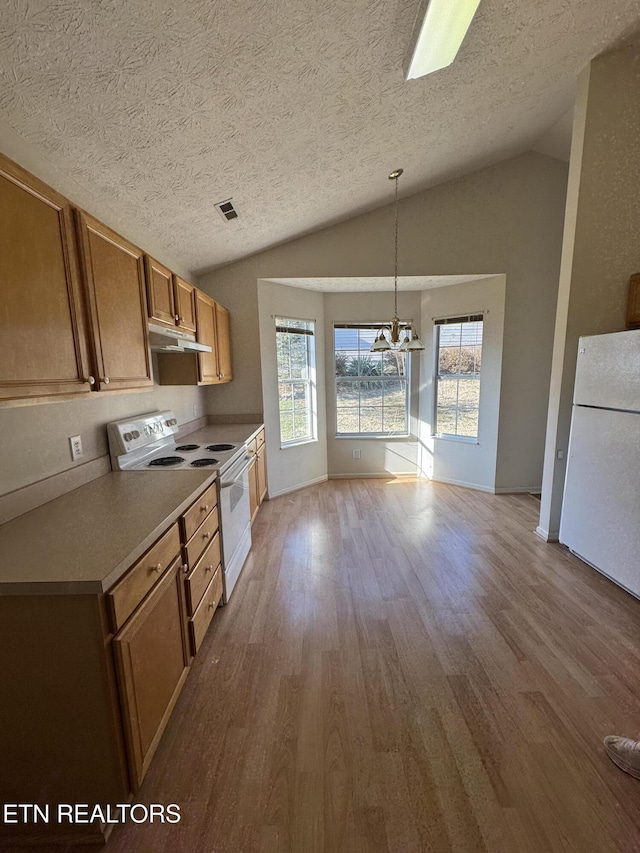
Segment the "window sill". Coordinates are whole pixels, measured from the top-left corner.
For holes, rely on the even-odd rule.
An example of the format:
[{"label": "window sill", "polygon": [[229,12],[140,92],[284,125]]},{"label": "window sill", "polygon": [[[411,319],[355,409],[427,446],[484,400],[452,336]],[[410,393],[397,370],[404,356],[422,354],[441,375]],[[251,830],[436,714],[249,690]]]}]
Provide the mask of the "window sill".
[{"label": "window sill", "polygon": [[337,440],[355,440],[374,440],[378,441],[382,440],[389,441],[400,441],[417,440],[417,438],[408,434],[368,434],[337,434],[333,436]]},{"label": "window sill", "polygon": [[295,441],[288,442],[280,445],[280,449],[284,450],[295,447],[304,446],[302,445],[317,443],[319,439],[315,438],[306,438]]},{"label": "window sill", "polygon": [[458,442],[466,444],[477,445],[481,444],[477,438],[476,438],[443,434],[432,434],[432,438],[434,439],[446,441]]}]

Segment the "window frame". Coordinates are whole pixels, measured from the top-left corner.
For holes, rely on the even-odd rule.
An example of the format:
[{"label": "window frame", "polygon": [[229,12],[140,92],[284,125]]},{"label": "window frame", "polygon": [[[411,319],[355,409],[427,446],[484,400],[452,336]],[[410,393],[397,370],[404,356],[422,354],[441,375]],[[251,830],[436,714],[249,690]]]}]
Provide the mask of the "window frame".
[{"label": "window frame", "polygon": [[[406,381],[405,405],[406,432],[359,432],[347,433],[338,431],[338,390],[337,386],[339,381],[364,381],[366,377],[359,376],[349,377],[337,377],[335,367],[336,345],[336,329],[344,328],[357,329],[365,329],[377,332],[386,324],[367,322],[333,322],[333,374],[334,384],[333,388],[334,400],[334,436],[336,440],[348,439],[369,440],[367,439],[380,440],[407,439],[411,437],[411,375],[410,366],[411,360],[407,354],[405,362],[405,375],[376,376],[375,380],[388,381]],[[401,321],[403,325],[411,325],[412,321]],[[393,348],[398,350],[399,346]]]},{"label": "window frame", "polygon": [[[316,330],[316,320],[309,318],[296,318],[280,315],[274,315],[276,355],[276,387],[278,406],[278,414],[280,441],[280,448],[285,449],[317,441],[317,401],[316,378],[316,346],[315,342]],[[283,332],[280,327],[283,321],[309,325],[310,329],[301,329],[296,333],[307,336],[307,379],[291,379],[281,380],[279,375],[278,334],[296,334],[294,331]],[[282,440],[282,413],[280,407],[280,392],[278,387],[282,384],[299,385],[303,384],[307,386],[305,397],[308,407],[308,434],[286,441]],[[293,330],[295,326],[287,327]],[[293,420],[295,432],[295,417]]]},{"label": "window frame", "polygon": [[[482,322],[481,356],[484,352],[484,342],[485,322],[484,311],[479,311],[466,315],[455,315],[450,317],[434,318],[434,350],[433,393],[432,430],[431,437],[439,440],[459,442],[476,445],[480,445],[480,410],[482,394],[482,362],[478,376],[480,384],[478,394],[478,404],[477,408],[478,416],[477,432],[475,436],[467,436],[448,433],[438,432],[438,395],[440,378],[439,374],[440,354],[440,328],[445,325],[478,322]],[[462,378],[459,373],[458,379]]]}]

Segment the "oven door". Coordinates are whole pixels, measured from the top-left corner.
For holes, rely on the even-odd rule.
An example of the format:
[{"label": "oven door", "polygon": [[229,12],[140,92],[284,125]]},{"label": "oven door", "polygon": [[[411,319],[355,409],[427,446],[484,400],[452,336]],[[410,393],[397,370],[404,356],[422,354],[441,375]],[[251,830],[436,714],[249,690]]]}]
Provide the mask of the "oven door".
[{"label": "oven door", "polygon": [[228,601],[251,547],[251,527],[248,471],[252,458],[244,455],[240,460],[222,474],[220,484],[220,508],[224,563],[224,602]]}]

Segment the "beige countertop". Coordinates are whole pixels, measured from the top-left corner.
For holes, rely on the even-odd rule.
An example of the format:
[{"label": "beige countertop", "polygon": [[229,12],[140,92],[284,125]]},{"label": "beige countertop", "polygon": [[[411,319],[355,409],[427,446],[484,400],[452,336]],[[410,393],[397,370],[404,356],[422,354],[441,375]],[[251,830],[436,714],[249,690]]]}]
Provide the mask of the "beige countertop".
[{"label": "beige countertop", "polygon": [[0,595],[100,593],[109,588],[154,542],[215,478],[216,474],[202,470],[191,471],[111,472],[92,481],[0,526]]},{"label": "beige countertop", "polygon": [[260,423],[253,424],[210,424],[192,433],[187,434],[190,442],[202,444],[213,443],[245,443],[255,436],[264,425]]}]

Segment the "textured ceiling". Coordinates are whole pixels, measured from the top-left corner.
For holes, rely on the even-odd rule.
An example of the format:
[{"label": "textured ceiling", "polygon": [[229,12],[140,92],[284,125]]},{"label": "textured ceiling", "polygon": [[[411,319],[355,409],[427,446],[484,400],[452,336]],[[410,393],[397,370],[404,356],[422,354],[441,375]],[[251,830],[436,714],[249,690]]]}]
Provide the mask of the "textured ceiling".
[{"label": "textured ceiling", "polygon": [[[195,273],[390,201],[388,171],[402,165],[404,195],[530,148],[570,108],[576,75],[589,60],[638,27],[639,0],[483,0],[455,65],[420,80],[404,83],[402,67],[418,0],[117,0],[3,0],[0,21],[0,124],[14,131],[70,182],[66,186],[84,187],[94,202],[91,212],[116,211],[120,229],[134,240],[146,235]],[[226,224],[212,205],[232,196],[241,218]]]},{"label": "textured ceiling", "polygon": [[[308,278],[288,278],[264,279],[267,281],[284,285],[322,292],[335,292],[342,293],[384,291],[394,291],[394,280],[393,276],[375,277]],[[409,276],[398,276],[398,291],[418,291],[458,284],[486,280],[495,276],[478,274],[474,275]]]}]

